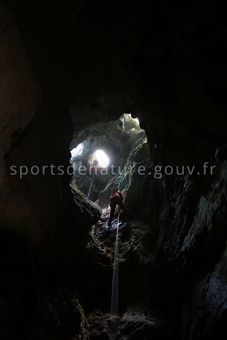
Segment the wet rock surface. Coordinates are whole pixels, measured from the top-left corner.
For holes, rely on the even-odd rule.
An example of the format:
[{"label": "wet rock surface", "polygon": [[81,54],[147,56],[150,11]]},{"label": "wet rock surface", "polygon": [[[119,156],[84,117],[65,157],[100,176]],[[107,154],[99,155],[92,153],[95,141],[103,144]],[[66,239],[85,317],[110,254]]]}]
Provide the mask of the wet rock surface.
[{"label": "wet rock surface", "polygon": [[186,304],[185,304],[183,312],[183,320],[185,332],[185,339],[201,339],[199,338],[207,339],[211,339],[217,336],[220,340],[225,338],[224,330],[226,326],[226,308],[227,304],[226,293],[227,278],[226,265],[226,251],[225,253],[213,270],[198,282],[196,284],[195,288]]},{"label": "wet rock surface", "polygon": [[[138,310],[134,311],[128,311],[123,314],[118,320],[118,337],[123,340],[136,339],[142,339],[147,340],[151,338],[156,339],[166,339],[166,334],[161,332],[162,324],[151,317]],[[103,314],[97,311],[96,313],[89,315],[86,320],[86,331],[82,332],[75,337],[76,340],[83,339],[110,339],[111,337],[109,329],[110,329],[110,324],[111,316],[107,314]]]},{"label": "wet rock surface", "polygon": [[139,257],[141,260],[141,262],[147,263],[152,260],[147,256],[146,249],[145,245],[144,245],[146,237],[149,233],[149,226],[144,224],[141,222],[132,220],[128,221],[127,218],[118,221],[118,219],[113,220],[112,226],[110,228],[107,223],[107,217],[110,215],[108,210],[101,218],[106,220],[106,222],[100,222],[92,228],[90,235],[92,240],[88,244],[88,248],[94,248],[99,255],[99,262],[100,262],[106,265],[113,265],[113,260],[114,256],[117,227],[119,228],[119,244],[118,261],[119,263],[127,261],[127,257],[132,255]]}]

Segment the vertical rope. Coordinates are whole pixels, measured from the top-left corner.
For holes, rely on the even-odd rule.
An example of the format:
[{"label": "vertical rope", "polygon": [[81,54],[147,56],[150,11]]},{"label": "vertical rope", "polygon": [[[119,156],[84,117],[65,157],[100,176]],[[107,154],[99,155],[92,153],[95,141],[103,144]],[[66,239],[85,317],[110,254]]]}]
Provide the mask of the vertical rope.
[{"label": "vertical rope", "polygon": [[89,199],[91,191],[91,190],[93,183],[95,175],[95,173],[94,171],[92,178],[89,189],[87,196],[87,199]]},{"label": "vertical rope", "polygon": [[112,340],[116,340],[117,338],[118,318],[118,299],[119,279],[119,266],[118,259],[119,239],[119,213],[116,231],[115,254],[114,255],[113,273],[112,280],[112,287],[111,308],[111,325],[110,329],[111,333],[111,338]]}]

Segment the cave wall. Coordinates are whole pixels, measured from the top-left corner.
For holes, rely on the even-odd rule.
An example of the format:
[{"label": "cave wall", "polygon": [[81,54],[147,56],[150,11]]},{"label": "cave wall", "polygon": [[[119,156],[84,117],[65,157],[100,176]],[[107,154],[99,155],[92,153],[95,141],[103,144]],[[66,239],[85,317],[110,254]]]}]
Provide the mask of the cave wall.
[{"label": "cave wall", "polygon": [[[21,179],[17,176],[10,176],[10,165],[40,166],[53,164],[67,166],[69,162],[69,146],[73,133],[73,128],[71,120],[68,114],[69,109],[67,99],[70,94],[64,86],[65,80],[62,79],[62,87],[58,85],[56,78],[60,79],[55,68],[53,72],[55,76],[51,80],[50,61],[54,54],[41,65],[38,53],[41,49],[45,56],[46,50],[36,44],[44,44],[43,40],[36,39],[33,30],[31,40],[25,38],[32,32],[24,26],[26,19],[20,27],[17,12],[13,14],[12,8],[6,9],[1,3],[0,12],[1,21],[0,40],[1,55],[0,78],[0,86],[1,94],[0,105],[1,127],[1,145],[0,194],[1,206],[0,211],[1,277],[0,281],[1,287],[0,305],[1,323],[1,338],[15,338],[26,339],[32,331],[34,316],[38,311],[39,295],[43,296],[41,292],[37,293],[37,287],[50,272],[58,277],[63,277],[73,258],[78,254],[85,245],[89,229],[94,220],[93,215],[86,209],[82,215],[81,209],[75,205],[69,184],[70,176],[66,175],[60,178],[47,172],[46,176],[34,176],[30,174]],[[27,48],[28,40],[31,42],[31,49]],[[37,59],[39,67],[35,68]],[[43,67],[50,71],[45,73]],[[78,273],[74,273],[75,281]]]},{"label": "cave wall", "polygon": [[[84,39],[78,39],[77,44],[87,57],[83,71],[84,77],[82,81],[85,85],[76,93],[71,113],[76,116],[81,112],[84,120],[87,114],[92,122],[123,112],[133,112],[139,117],[148,137],[152,164],[173,165],[190,164],[201,166],[205,161],[217,165],[214,157],[216,148],[226,143],[225,120],[226,104],[223,100],[223,92],[226,85],[226,69],[224,61],[225,22],[220,8],[217,12],[211,7],[205,9],[196,5],[196,14],[192,6],[173,10],[167,6],[153,5],[150,11],[148,4],[138,5],[129,5],[118,13],[117,4],[110,3],[93,8],[97,22],[96,31],[92,25],[83,22]],[[225,304],[226,295],[224,274],[217,278],[215,265],[222,267],[226,238],[225,209],[226,211],[225,182],[219,168],[214,176],[184,178],[166,177],[158,181],[151,180],[150,213],[150,224],[153,229],[158,225],[160,229],[160,236],[156,246],[157,265],[160,269],[151,271],[151,301],[158,311],[165,311],[163,317],[169,319],[176,329],[182,321],[181,309],[184,309],[183,335],[185,339],[201,338],[205,339],[217,330],[217,324],[224,331],[225,311],[220,308],[221,303]],[[222,303],[210,296],[219,296],[219,290],[221,286]],[[152,252],[151,244],[155,246],[151,239],[148,249]],[[91,59],[89,51],[95,51]],[[212,286],[210,280],[215,282]]]},{"label": "cave wall", "polygon": [[[18,228],[18,221],[25,225],[26,219],[34,219],[29,210],[28,203],[24,197],[12,190],[7,186],[9,179],[7,176],[6,166],[4,158],[16,142],[19,136],[26,129],[37,110],[41,100],[41,96],[38,85],[27,54],[21,42],[19,33],[15,23],[11,15],[1,6],[1,36],[0,40],[1,56],[1,68],[0,72],[1,84],[1,97],[0,101],[1,111],[1,129],[0,133],[1,137],[1,171],[0,175],[1,191],[1,220],[12,228]],[[20,210],[17,207],[17,201],[21,202]]]}]

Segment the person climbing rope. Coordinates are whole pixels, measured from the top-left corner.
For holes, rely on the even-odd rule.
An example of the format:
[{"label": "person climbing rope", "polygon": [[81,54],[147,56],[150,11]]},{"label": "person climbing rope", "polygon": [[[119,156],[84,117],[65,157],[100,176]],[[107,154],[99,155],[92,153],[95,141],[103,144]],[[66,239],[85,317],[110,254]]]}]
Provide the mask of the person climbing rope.
[{"label": "person climbing rope", "polygon": [[126,215],[127,216],[131,215],[130,214],[129,211],[125,206],[123,202],[123,197],[120,191],[116,191],[118,192],[113,192],[110,196],[109,200],[110,202],[110,216],[108,222],[108,226],[111,226],[113,217],[114,217],[115,212],[117,204],[120,207]]}]

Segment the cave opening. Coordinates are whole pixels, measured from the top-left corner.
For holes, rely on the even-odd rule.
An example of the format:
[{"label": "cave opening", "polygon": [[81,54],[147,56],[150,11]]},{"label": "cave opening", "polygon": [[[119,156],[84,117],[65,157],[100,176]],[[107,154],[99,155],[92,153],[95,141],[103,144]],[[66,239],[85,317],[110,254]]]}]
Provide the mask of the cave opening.
[{"label": "cave opening", "polygon": [[109,194],[114,191],[121,191],[124,195],[124,199],[130,200],[130,191],[133,195],[133,186],[136,186],[138,174],[138,167],[146,164],[149,160],[149,156],[147,138],[145,131],[141,128],[139,120],[140,119],[130,113],[123,113],[119,119],[92,124],[76,131],[70,146],[71,157],[70,162],[73,167],[73,173],[71,185],[75,191],[79,191],[92,201],[96,203],[104,210],[108,205]]},{"label": "cave opening", "polygon": [[[80,208],[92,211],[99,209],[100,215],[92,225],[88,235],[87,248],[96,252],[97,256],[97,264],[106,269],[105,274],[107,296],[105,300],[103,308],[110,311],[109,326],[109,332],[114,338],[118,328],[118,316],[126,309],[125,300],[118,296],[126,294],[124,285],[119,277],[123,262],[129,262],[129,268],[132,262],[129,255],[133,244],[137,249],[141,244],[144,237],[144,226],[143,221],[150,218],[150,207],[148,198],[149,192],[149,176],[146,172],[140,173],[140,167],[147,169],[151,164],[147,135],[140,125],[140,121],[136,114],[124,113],[117,119],[93,123],[76,130],[70,146],[71,154],[70,162],[74,171],[70,184],[73,190],[74,200]],[[110,198],[112,192],[120,191],[121,201],[115,204],[114,209]],[[81,203],[84,198],[85,203],[83,208]],[[112,279],[109,273],[112,267]]]},{"label": "cave opening", "polygon": [[105,153],[106,152],[100,149],[97,149],[90,157],[88,162],[90,165],[90,166],[94,165],[95,167],[100,169],[101,168],[107,168],[109,165],[110,161],[109,156]]}]

